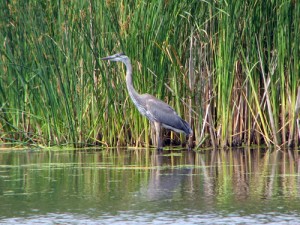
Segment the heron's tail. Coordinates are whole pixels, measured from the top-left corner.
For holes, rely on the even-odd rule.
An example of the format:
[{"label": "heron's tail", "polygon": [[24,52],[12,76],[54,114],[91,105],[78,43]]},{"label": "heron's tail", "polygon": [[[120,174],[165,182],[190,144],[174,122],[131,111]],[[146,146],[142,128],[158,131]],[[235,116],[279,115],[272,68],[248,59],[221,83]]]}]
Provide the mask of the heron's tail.
[{"label": "heron's tail", "polygon": [[184,126],[184,130],[185,134],[189,136],[193,134],[193,132],[189,124],[184,120],[182,120]]}]

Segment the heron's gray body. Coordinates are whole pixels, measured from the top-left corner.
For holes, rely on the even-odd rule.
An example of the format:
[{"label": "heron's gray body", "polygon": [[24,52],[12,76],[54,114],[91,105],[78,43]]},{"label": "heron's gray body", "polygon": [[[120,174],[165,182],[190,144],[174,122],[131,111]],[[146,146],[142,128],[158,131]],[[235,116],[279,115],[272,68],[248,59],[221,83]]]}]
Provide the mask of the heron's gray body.
[{"label": "heron's gray body", "polygon": [[123,62],[126,66],[126,81],[127,87],[130,97],[137,108],[141,114],[147,117],[155,127],[156,131],[156,136],[157,148],[160,149],[162,148],[162,143],[160,139],[160,134],[161,126],[179,133],[184,133],[187,135],[192,135],[192,130],[187,122],[182,119],[176,112],[174,109],[164,102],[149,94],[141,94],[141,95],[137,93],[133,86],[132,77],[132,68],[130,60],[127,56],[122,53],[119,53],[114,55],[103,58],[101,60],[119,61]]},{"label": "heron's gray body", "polygon": [[146,102],[145,107],[146,110],[140,111],[143,115],[147,117],[151,122],[162,121],[161,123],[163,127],[170,129],[176,132],[183,133],[189,135],[191,132],[189,125],[187,122],[180,118],[174,110],[174,109],[164,102],[158,99],[151,95],[147,94],[144,94],[140,97]]}]

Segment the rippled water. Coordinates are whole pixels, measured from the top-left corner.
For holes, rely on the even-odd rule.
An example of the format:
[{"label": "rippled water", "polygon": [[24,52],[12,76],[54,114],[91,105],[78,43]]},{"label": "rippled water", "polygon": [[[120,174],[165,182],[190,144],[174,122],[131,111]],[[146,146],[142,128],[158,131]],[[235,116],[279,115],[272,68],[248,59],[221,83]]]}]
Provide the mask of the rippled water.
[{"label": "rippled water", "polygon": [[221,151],[190,152],[177,150],[169,151],[160,154],[150,150],[132,150],[123,149],[119,150],[50,151],[6,151],[0,152],[0,224],[7,224],[159,224],[294,224],[300,222],[300,181],[299,177],[300,167],[300,158],[297,151],[266,151],[258,149],[240,149]]}]

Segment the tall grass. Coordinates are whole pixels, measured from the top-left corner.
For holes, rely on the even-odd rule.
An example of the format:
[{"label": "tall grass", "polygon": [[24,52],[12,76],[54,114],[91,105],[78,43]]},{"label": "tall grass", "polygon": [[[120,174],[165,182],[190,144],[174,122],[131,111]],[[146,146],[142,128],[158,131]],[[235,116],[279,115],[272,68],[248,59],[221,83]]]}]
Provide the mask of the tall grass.
[{"label": "tall grass", "polygon": [[[300,130],[299,126],[300,84],[299,69],[300,9],[298,1],[269,1],[265,2],[245,1],[162,1],[129,0],[117,1],[51,1],[46,3],[28,0],[26,1],[1,1],[0,26],[0,46],[1,53],[0,76],[0,140],[5,143],[51,145],[73,145],[78,146],[99,144],[109,146],[148,146],[152,144],[151,131],[148,121],[139,114],[128,97],[124,77],[124,67],[120,64],[104,64],[99,58],[113,53],[123,51],[131,58],[134,72],[134,85],[139,92],[152,94],[169,103],[183,118],[192,123],[195,146],[211,145],[216,146],[263,144],[279,146],[290,146],[299,145]],[[166,144],[177,144],[184,141],[182,137],[166,131]]]}]

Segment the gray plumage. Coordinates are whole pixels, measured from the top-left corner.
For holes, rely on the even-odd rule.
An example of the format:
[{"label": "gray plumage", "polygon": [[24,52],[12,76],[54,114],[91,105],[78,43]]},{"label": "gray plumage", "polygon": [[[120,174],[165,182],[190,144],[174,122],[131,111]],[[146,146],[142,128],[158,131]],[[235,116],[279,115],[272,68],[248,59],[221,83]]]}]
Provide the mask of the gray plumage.
[{"label": "gray plumage", "polygon": [[156,132],[156,140],[158,149],[162,149],[162,142],[160,139],[161,126],[172,130],[176,132],[184,133],[189,136],[193,133],[191,128],[189,124],[185,121],[176,113],[174,109],[164,102],[149,94],[141,94],[141,95],[137,93],[133,86],[132,77],[132,66],[129,58],[123,53],[117,53],[117,54],[110,56],[102,58],[102,60],[116,61],[120,61],[124,63],[126,67],[126,83],[129,94],[134,104],[142,115],[146,116],[150,120],[152,125],[154,125]]}]

